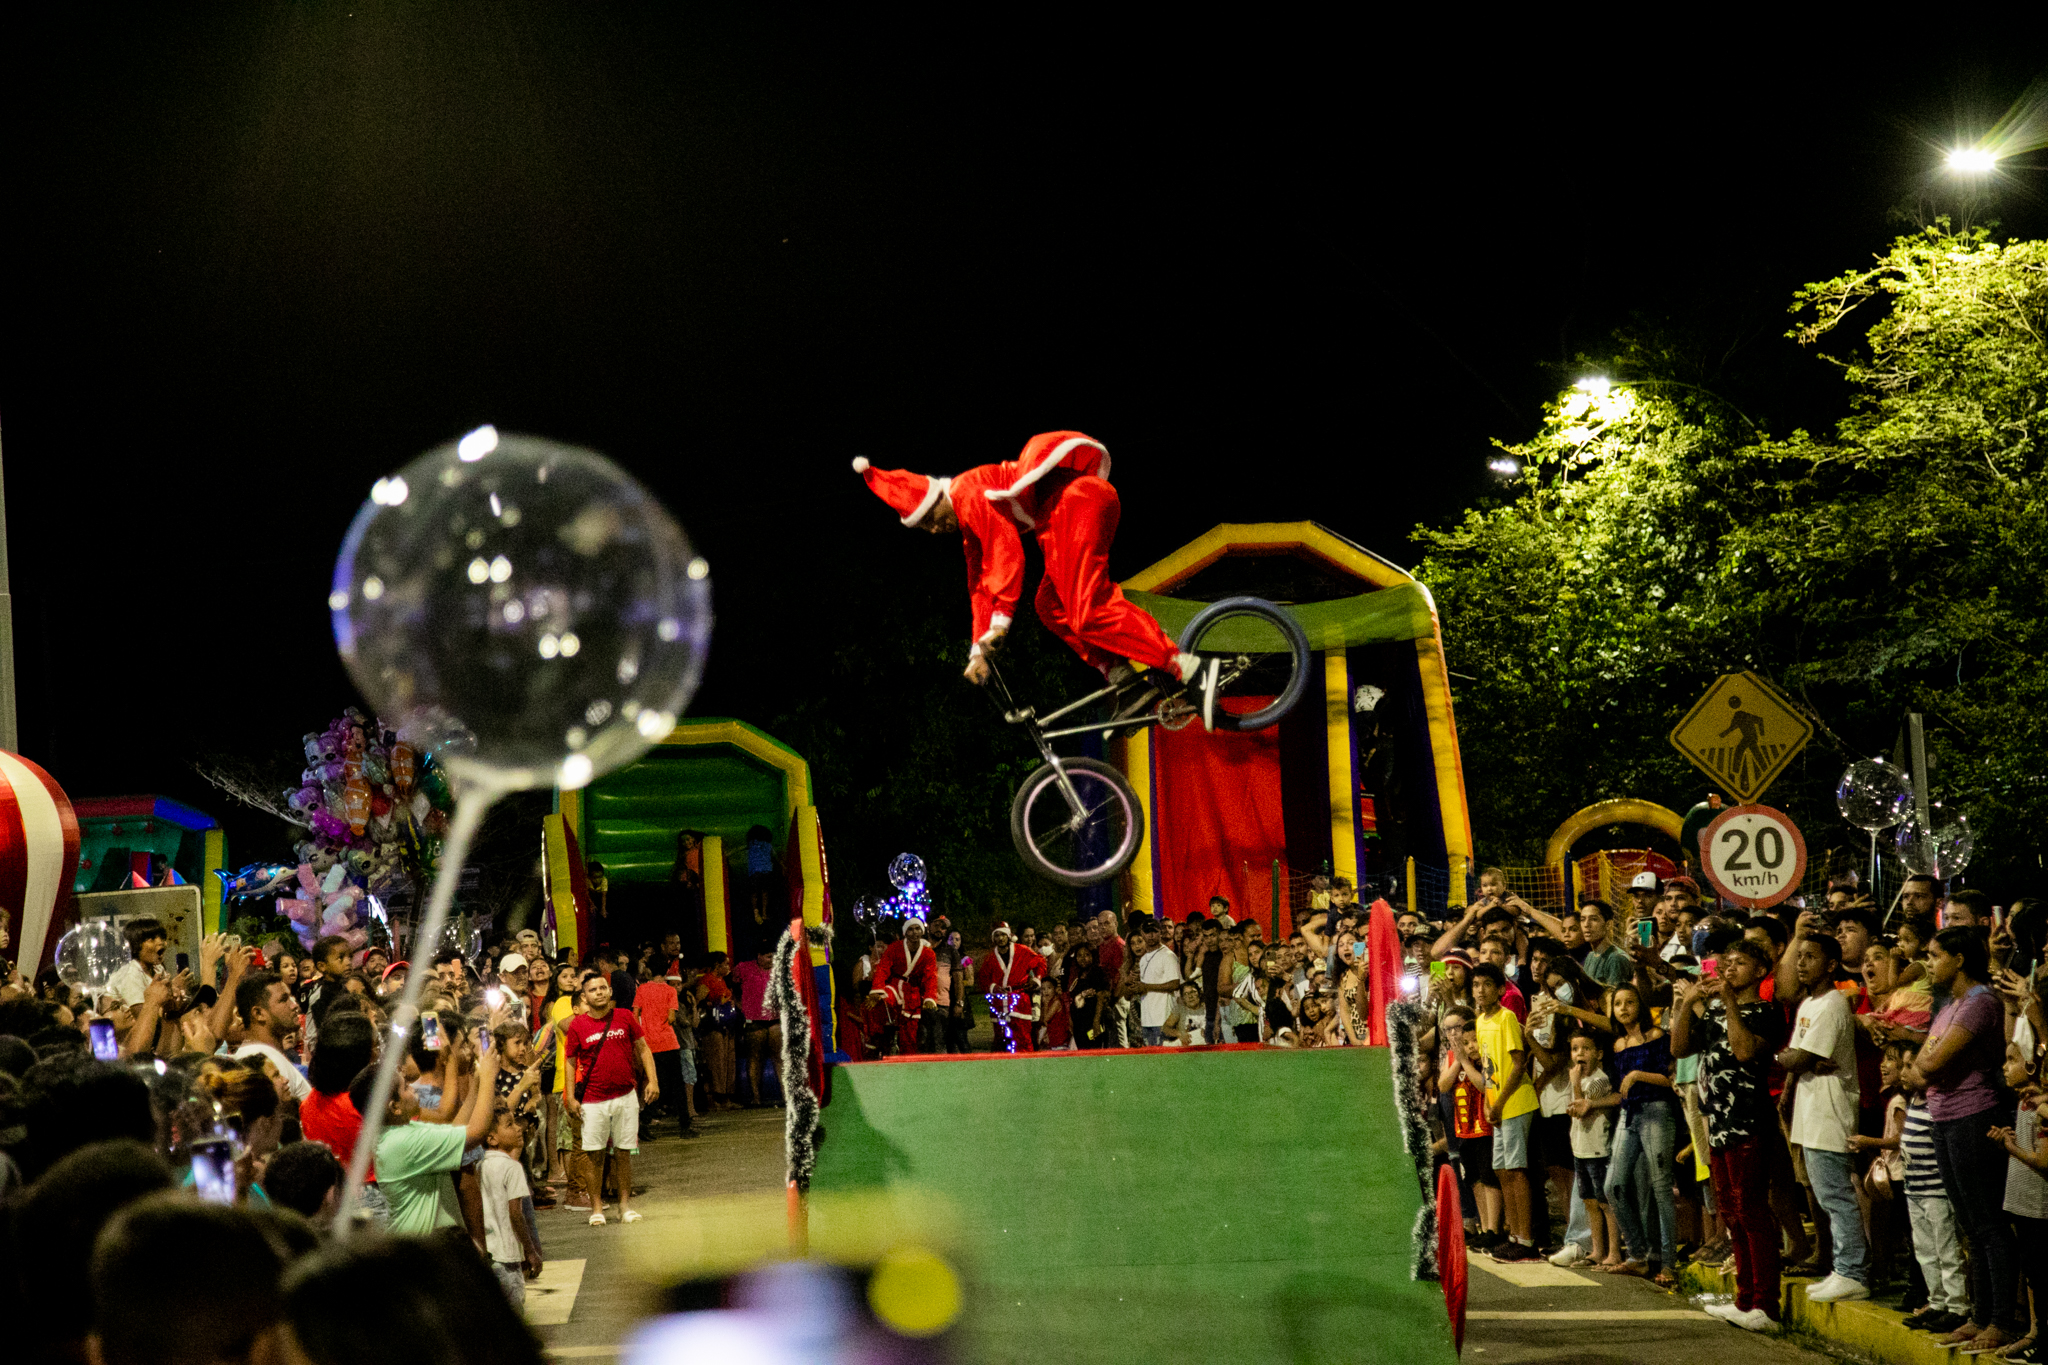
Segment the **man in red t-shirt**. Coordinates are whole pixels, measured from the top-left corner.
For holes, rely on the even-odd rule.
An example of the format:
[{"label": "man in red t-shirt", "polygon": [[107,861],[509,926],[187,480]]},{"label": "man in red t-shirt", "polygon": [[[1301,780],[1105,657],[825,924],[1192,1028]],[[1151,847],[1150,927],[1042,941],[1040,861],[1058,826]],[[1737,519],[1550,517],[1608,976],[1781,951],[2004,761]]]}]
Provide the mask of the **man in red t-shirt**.
[{"label": "man in red t-shirt", "polygon": [[613,1149],[621,1222],[639,1222],[640,1214],[630,1208],[633,1157],[637,1152],[640,1097],[635,1088],[635,1062],[645,1083],[644,1098],[650,1105],[659,1099],[660,1089],[652,1053],[638,1022],[630,1012],[614,1008],[610,980],[602,973],[592,969],[583,976],[581,994],[587,1013],[570,1017],[563,1026],[570,1076],[563,1095],[565,1111],[581,1120],[582,1150],[578,1157],[584,1185],[592,1194],[591,1226],[606,1223],[595,1154]]}]

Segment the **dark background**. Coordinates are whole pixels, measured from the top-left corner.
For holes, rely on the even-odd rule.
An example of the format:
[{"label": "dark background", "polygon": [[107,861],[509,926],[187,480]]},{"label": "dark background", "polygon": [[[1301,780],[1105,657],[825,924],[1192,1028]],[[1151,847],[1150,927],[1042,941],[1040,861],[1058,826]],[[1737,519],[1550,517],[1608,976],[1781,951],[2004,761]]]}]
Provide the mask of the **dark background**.
[{"label": "dark background", "polygon": [[[287,754],[355,697],[335,658],[323,603],[335,548],[372,480],[481,421],[603,449],[659,491],[712,562],[720,623],[696,712],[774,722],[804,699],[831,705],[826,652],[877,628],[883,598],[965,618],[957,546],[904,534],[846,467],[852,454],[937,473],[1010,456],[1033,431],[1073,426],[1110,446],[1126,512],[1112,567],[1125,575],[1221,520],[1312,518],[1405,565],[1417,522],[1440,523],[1488,492],[1488,441],[1529,436],[1544,402],[1627,323],[1667,328],[1712,382],[1772,431],[1832,423],[1843,399],[1828,367],[1783,339],[1791,289],[1856,266],[1917,216],[1957,210],[2038,236],[2048,176],[2016,172],[1965,204],[1935,170],[1944,147],[1980,132],[2026,90],[2041,54],[2009,36],[1858,39],[1734,26],[1617,32],[1593,18],[1521,32],[1476,24],[1389,31],[1279,15],[1123,30],[1038,7],[884,17],[835,8],[467,4],[10,7],[0,22],[6,271],[0,376],[23,746],[77,797],[154,790],[223,816],[237,862],[283,852],[275,824],[232,809],[189,766],[207,753]],[[1450,639],[1454,667],[1502,645]],[[824,790],[859,790],[860,774],[820,774]]]}]

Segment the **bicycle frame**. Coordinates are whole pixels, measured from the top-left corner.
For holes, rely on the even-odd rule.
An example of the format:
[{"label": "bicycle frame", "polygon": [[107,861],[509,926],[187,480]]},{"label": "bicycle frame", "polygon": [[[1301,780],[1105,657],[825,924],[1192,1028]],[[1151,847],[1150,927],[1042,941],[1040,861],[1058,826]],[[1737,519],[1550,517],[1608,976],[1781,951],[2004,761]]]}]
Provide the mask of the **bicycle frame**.
[{"label": "bicycle frame", "polygon": [[1074,788],[1060,757],[1052,747],[1051,741],[1084,733],[1139,729],[1154,724],[1157,718],[1152,712],[1120,720],[1095,721],[1062,729],[1049,730],[1045,728],[1095,703],[1116,696],[1120,689],[1106,686],[1067,705],[1041,719],[1032,706],[1019,706],[991,657],[989,664],[991,685],[999,699],[996,704],[1006,722],[1024,727],[1046,763],[1056,772],[1059,790],[1070,808],[1070,828],[1078,831],[1090,816]]}]

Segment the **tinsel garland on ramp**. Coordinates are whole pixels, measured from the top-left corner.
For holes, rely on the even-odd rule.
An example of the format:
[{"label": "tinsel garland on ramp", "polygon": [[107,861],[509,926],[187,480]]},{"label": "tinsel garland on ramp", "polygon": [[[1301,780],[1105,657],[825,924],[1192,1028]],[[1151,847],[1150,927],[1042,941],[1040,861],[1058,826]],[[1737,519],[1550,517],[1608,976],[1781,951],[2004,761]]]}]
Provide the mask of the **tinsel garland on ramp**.
[{"label": "tinsel garland on ramp", "polygon": [[1404,1144],[1416,1171],[1423,1202],[1413,1227],[1411,1274],[1417,1281],[1438,1279],[1437,1242],[1436,1181],[1432,1179],[1434,1162],[1426,1114],[1419,1042],[1430,1015],[1416,1003],[1398,1000],[1387,1007],[1386,1018],[1390,1048],[1394,1098]]},{"label": "tinsel garland on ramp", "polygon": [[[785,1134],[788,1178],[802,1194],[808,1192],[816,1160],[817,1148],[823,1139],[820,1101],[810,1082],[811,1022],[795,983],[797,937],[787,929],[777,944],[769,987],[769,1000],[778,1013],[782,1031],[782,1053],[779,1064],[786,1114]],[[829,941],[831,931],[823,926],[807,926],[804,937],[812,944],[823,948]]]}]

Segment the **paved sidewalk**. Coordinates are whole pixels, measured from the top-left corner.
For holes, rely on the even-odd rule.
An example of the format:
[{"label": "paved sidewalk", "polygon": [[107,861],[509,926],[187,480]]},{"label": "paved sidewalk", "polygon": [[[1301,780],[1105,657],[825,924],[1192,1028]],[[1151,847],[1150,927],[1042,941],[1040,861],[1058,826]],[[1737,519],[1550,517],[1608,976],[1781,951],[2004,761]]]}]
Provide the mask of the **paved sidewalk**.
[{"label": "paved sidewalk", "polygon": [[659,1139],[645,1141],[635,1165],[635,1179],[647,1191],[633,1201],[644,1220],[628,1227],[617,1221],[615,1205],[607,1210],[611,1220],[603,1227],[590,1226],[587,1214],[558,1207],[538,1215],[546,1269],[537,1294],[529,1285],[529,1318],[553,1358],[604,1363],[617,1357],[620,1342],[653,1307],[650,1288],[633,1265],[634,1253],[661,1235],[681,1201],[737,1195],[780,1195],[784,1185],[783,1110],[772,1108],[736,1112],[699,1119],[700,1138],[677,1138],[673,1124],[663,1120]]}]

